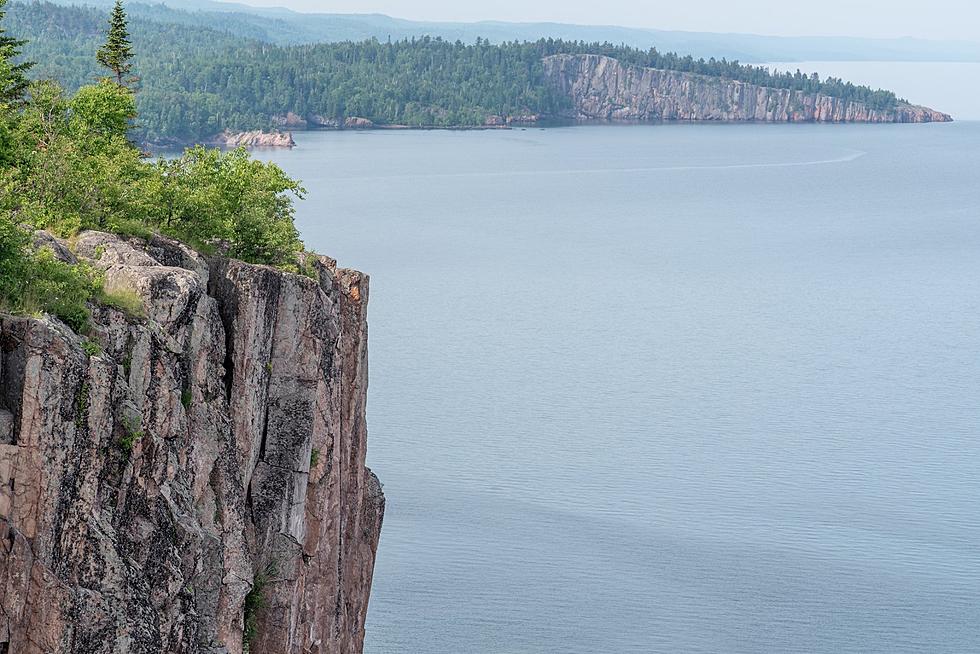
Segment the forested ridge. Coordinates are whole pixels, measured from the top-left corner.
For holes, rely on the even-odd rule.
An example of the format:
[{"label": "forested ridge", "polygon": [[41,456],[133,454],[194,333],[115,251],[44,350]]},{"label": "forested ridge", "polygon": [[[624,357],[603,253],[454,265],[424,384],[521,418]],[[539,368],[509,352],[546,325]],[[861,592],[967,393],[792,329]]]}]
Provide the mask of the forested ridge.
[{"label": "forested ridge", "polygon": [[[555,54],[603,54],[631,64],[707,75],[772,87],[824,94],[864,103],[875,109],[893,108],[898,100],[893,93],[805,74],[771,74],[767,69],[725,60],[707,60],[607,44],[547,40],[493,44],[482,40],[469,44],[425,37],[391,42],[369,41],[276,46],[217,29],[154,19],[178,12],[172,10],[131,17],[130,26],[136,51],[137,99],[140,116],[136,135],[145,140],[195,141],[224,130],[267,129],[288,112],[337,120],[358,115],[378,123],[417,126],[481,126],[490,115],[559,115],[570,101],[543,82],[542,57]],[[85,7],[65,7],[43,2],[10,5],[8,32],[29,41],[23,55],[37,63],[31,74],[38,78],[54,78],[72,91],[99,75],[91,54],[104,38],[107,12]]]}]

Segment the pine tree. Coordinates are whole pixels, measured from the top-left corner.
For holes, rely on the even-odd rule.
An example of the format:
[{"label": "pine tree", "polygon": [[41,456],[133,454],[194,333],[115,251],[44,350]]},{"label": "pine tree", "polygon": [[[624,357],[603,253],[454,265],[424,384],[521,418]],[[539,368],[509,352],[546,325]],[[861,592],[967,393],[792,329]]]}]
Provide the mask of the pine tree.
[{"label": "pine tree", "polygon": [[16,104],[23,99],[29,84],[26,73],[33,66],[33,62],[26,62],[14,63],[20,52],[20,48],[27,42],[6,35],[6,32],[3,27],[4,10],[7,0],[0,0],[0,106],[7,104]]},{"label": "pine tree", "polygon": [[129,34],[126,15],[121,0],[116,1],[109,20],[109,29],[106,42],[97,52],[96,58],[99,63],[112,71],[116,78],[117,84],[123,87],[123,76],[131,71],[133,54],[131,43],[129,39]]}]

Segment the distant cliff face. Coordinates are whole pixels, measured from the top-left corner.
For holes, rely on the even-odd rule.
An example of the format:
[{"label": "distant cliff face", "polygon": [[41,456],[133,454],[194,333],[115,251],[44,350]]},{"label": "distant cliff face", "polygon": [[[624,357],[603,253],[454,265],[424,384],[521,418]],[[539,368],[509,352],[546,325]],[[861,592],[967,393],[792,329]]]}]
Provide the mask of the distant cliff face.
[{"label": "distant cliff face", "polygon": [[892,110],[873,110],[862,104],[820,94],[808,94],[798,91],[771,88],[695,74],[626,65],[617,60],[597,55],[554,55],[544,59],[545,77],[572,100],[572,110],[567,117],[582,120],[638,121],[665,120],[715,121],[923,123],[951,121],[950,116],[924,107],[902,104]]},{"label": "distant cliff face", "polygon": [[220,258],[209,261],[178,243],[160,238],[147,243],[94,232],[82,233],[74,250],[106,271],[107,288],[134,291],[147,315],[139,320],[107,306],[97,310],[89,344],[54,319],[0,316],[0,651],[23,653],[197,653],[222,654],[257,653],[348,653],[361,651],[367,605],[384,504],[379,481],[364,465],[366,446],[365,405],[367,385],[366,277],[323,257],[309,258],[317,279]]}]

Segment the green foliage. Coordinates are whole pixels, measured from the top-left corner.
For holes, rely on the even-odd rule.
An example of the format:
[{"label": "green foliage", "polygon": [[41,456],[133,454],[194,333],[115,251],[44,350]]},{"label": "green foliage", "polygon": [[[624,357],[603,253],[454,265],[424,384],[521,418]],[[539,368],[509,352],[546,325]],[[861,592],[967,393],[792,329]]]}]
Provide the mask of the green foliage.
[{"label": "green foliage", "polygon": [[293,222],[292,198],[304,190],[274,165],[252,160],[244,150],[225,152],[198,147],[171,161],[148,162],[126,136],[134,111],[133,92],[105,80],[95,85],[82,87],[72,98],[51,82],[34,83],[23,107],[0,114],[0,125],[7,125],[8,146],[0,156],[0,307],[19,313],[52,312],[79,332],[88,329],[89,316],[88,302],[94,300],[121,310],[134,319],[146,317],[142,302],[131,289],[102,289],[102,277],[86,265],[68,265],[57,260],[49,250],[32,251],[30,228],[48,230],[68,238],[83,229],[95,229],[146,238],[160,231],[191,242],[205,251],[221,244],[229,255],[254,263],[273,265],[296,272],[302,246]]},{"label": "green foliage", "polygon": [[136,442],[141,439],[145,435],[141,425],[142,420],[139,416],[133,417],[125,415],[122,419],[123,432],[118,441],[120,448],[127,454],[131,452]]},{"label": "green foliage", "polygon": [[29,234],[15,224],[9,212],[0,212],[0,301],[10,309],[12,304],[23,292],[23,286],[28,269],[29,261],[27,249],[29,244]]},{"label": "green foliage", "polygon": [[126,15],[121,0],[116,0],[109,21],[109,28],[105,44],[97,50],[96,57],[98,63],[105,67],[110,69],[116,78],[116,82],[119,86],[123,86],[123,76],[129,73],[132,68],[133,51],[130,40]]},{"label": "green foliage", "polygon": [[50,82],[32,84],[27,104],[17,117],[11,170],[20,221],[66,236],[87,228],[115,231],[132,222],[145,222],[152,200],[142,192],[141,183],[150,171],[141,154],[126,138],[122,117],[132,113],[132,97],[128,92],[103,83],[93,87],[84,87],[75,98],[67,98],[58,86]]},{"label": "green foliage", "polygon": [[160,211],[156,224],[165,232],[193,244],[226,243],[230,256],[255,263],[277,265],[294,272],[298,269],[297,256],[303,249],[293,222],[292,196],[302,197],[304,190],[277,166],[252,159],[243,148],[225,152],[200,146],[189,149],[178,159],[162,160],[157,164],[158,183],[154,189]]},{"label": "green foliage", "polygon": [[314,261],[314,257],[310,256],[300,256],[298,259],[298,273],[315,281],[319,281],[319,273]]},{"label": "green foliage", "polygon": [[102,352],[102,348],[100,344],[96,342],[89,339],[84,339],[82,342],[82,349],[87,355],[91,357],[100,355]]},{"label": "green foliage", "polygon": [[[276,117],[291,113],[339,121],[352,116],[366,117],[377,123],[422,126],[480,125],[489,115],[558,114],[568,108],[568,100],[543,80],[542,57],[555,54],[604,54],[631,64],[695,73],[806,93],[823,93],[886,110],[898,101],[893,93],[801,73],[777,73],[723,59],[702,59],[608,44],[555,40],[493,44],[480,40],[471,45],[429,37],[385,43],[377,41],[323,43],[282,47],[200,27],[189,14],[185,24],[162,23],[180,12],[159,15],[148,8],[145,16],[132,20],[133,39],[139,46],[135,61],[141,73],[139,138],[155,141],[197,141],[226,129],[272,128]],[[34,3],[18,6],[11,13],[17,33],[33,39],[27,53],[39,63],[35,73],[59,79],[71,89],[85,84],[97,73],[89,54],[96,45],[101,16],[96,10]]]},{"label": "green foliage", "polygon": [[18,61],[22,46],[26,45],[26,41],[6,35],[5,7],[8,0],[0,0],[0,110],[4,110],[10,106],[19,104],[23,97],[28,85],[27,73],[34,64],[30,62]]},{"label": "green foliage", "polygon": [[[9,118],[11,144],[6,154],[6,165],[0,165],[0,210],[6,210],[9,224],[3,233],[8,247],[24,253],[27,241],[12,226],[15,212],[17,221],[67,237],[82,229],[96,229],[147,238],[158,231],[190,241],[205,250],[217,243],[225,244],[229,255],[251,262],[278,266],[297,271],[297,254],[303,249],[293,222],[292,197],[302,194],[302,188],[275,165],[252,160],[244,150],[225,152],[198,147],[171,161],[149,162],[126,137],[136,111],[132,91],[105,80],[82,88],[69,98],[52,82],[40,82],[31,86],[27,104]],[[108,293],[98,298],[105,303],[122,309],[135,318],[144,313],[133,294]],[[62,268],[42,256],[39,265],[54,276]],[[18,294],[2,290],[21,277],[13,276],[0,286],[0,295],[9,298]],[[93,293],[76,294],[74,301],[84,303]],[[81,325],[80,316],[71,316],[71,325]],[[16,247],[9,239],[19,237]]]},{"label": "green foliage", "polygon": [[181,394],[181,402],[184,408],[187,409],[190,407],[192,400],[192,394],[190,389],[184,389]]},{"label": "green foliage", "polygon": [[101,80],[98,84],[81,87],[76,93],[69,103],[70,120],[75,122],[75,128],[83,133],[106,138],[125,137],[137,113],[135,99],[131,90],[106,80]]},{"label": "green foliage", "polygon": [[320,450],[317,448],[313,448],[311,452],[310,467],[311,469],[315,467],[318,463],[320,455]]},{"label": "green foliage", "polygon": [[69,265],[58,260],[50,250],[42,248],[36,251],[30,246],[30,233],[14,223],[9,213],[0,212],[0,308],[10,312],[29,315],[48,313],[55,315],[79,333],[85,333],[89,327],[90,313],[86,302],[101,282],[99,275],[87,265]]},{"label": "green foliage", "polygon": [[31,307],[54,314],[80,334],[88,331],[90,315],[87,301],[101,284],[100,276],[86,264],[70,265],[57,260],[49,249],[40,249],[30,259],[31,271],[26,281],[23,297],[26,312],[31,313]]},{"label": "green foliage", "polygon": [[257,615],[260,609],[264,608],[266,604],[265,589],[277,572],[277,566],[271,562],[255,574],[252,587],[245,597],[244,604],[244,621],[243,642],[244,650],[249,652],[249,647],[258,634],[258,628]]}]

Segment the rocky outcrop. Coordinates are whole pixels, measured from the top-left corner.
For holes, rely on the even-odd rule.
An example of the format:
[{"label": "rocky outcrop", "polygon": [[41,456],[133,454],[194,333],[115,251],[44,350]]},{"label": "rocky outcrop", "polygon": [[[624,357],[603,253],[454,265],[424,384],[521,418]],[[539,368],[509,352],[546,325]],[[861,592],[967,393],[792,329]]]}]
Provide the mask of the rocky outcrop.
[{"label": "rocky outcrop", "polygon": [[799,91],[772,88],[696,74],[639,67],[625,64],[615,59],[597,55],[554,55],[544,59],[545,78],[571,99],[571,108],[564,117],[579,120],[637,121],[666,120],[715,121],[919,123],[951,121],[950,116],[924,107],[901,103],[892,110],[875,110],[863,104],[821,94],[809,94]]},{"label": "rocky outcrop", "polygon": [[297,114],[289,110],[286,114],[273,117],[273,124],[279,127],[306,129],[309,125],[308,120]]},{"label": "rocky outcrop", "polygon": [[377,478],[365,467],[368,277],[311,254],[305,263],[313,278],[222,258],[206,259],[180,243],[158,238],[147,242],[87,231],[75,243],[74,254],[105,270],[107,290],[137,298],[142,310],[129,313],[105,305],[94,310],[92,333],[85,340],[54,318],[0,317],[0,651],[33,654],[62,653],[359,653],[385,500]]},{"label": "rocky outcrop", "polygon": [[309,125],[317,128],[332,129],[338,129],[342,127],[342,122],[334,118],[330,118],[316,114],[311,114],[307,119]]},{"label": "rocky outcrop", "polygon": [[536,114],[522,114],[520,115],[510,115],[506,116],[496,115],[491,115],[486,118],[484,122],[484,126],[489,127],[503,127],[513,125],[533,125],[539,123],[540,116]]},{"label": "rocky outcrop", "polygon": [[216,146],[233,148],[238,147],[262,147],[291,148],[296,145],[291,133],[276,131],[269,132],[258,130],[239,132],[234,132],[227,130],[211,139],[211,144]]},{"label": "rocky outcrop", "polygon": [[366,118],[354,116],[356,117],[347,117],[344,122],[344,127],[350,129],[369,129],[375,127],[374,122]]}]

